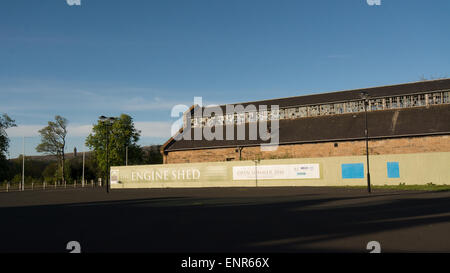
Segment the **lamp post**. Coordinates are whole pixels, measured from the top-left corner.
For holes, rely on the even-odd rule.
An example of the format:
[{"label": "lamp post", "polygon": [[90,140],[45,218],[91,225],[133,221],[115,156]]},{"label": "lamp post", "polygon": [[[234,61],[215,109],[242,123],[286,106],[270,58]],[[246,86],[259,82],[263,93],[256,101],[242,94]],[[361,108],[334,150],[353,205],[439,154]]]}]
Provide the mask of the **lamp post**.
[{"label": "lamp post", "polygon": [[22,177],[21,190],[24,191],[25,175],[25,136],[23,136],[23,147],[22,162],[23,160],[22,165]]},{"label": "lamp post", "polygon": [[100,116],[99,119],[102,122],[106,125],[107,132],[106,135],[106,163],[107,167],[106,176],[106,185],[107,193],[109,193],[110,189],[109,169],[109,142],[111,127],[112,123],[117,119],[114,117],[110,117]]},{"label": "lamp post", "polygon": [[258,183],[257,170],[257,164],[260,163],[260,159],[259,158],[254,160],[255,164],[255,179],[256,187],[258,187]]},{"label": "lamp post", "polygon": [[85,150],[83,147],[83,154],[82,169],[82,188],[84,188],[85,182]]},{"label": "lamp post", "polygon": [[365,135],[366,147],[366,151],[367,171],[367,179],[368,193],[371,193],[370,171],[369,164],[369,159],[368,140],[368,128],[367,111],[367,107],[369,103],[369,96],[367,92],[362,92],[361,95],[361,97],[364,103],[365,117]]}]

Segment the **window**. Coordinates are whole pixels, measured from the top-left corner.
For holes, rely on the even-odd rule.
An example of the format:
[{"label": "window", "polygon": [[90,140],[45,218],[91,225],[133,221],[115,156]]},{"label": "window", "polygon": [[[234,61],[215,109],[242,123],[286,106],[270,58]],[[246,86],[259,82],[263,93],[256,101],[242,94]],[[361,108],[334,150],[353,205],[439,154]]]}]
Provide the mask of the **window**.
[{"label": "window", "polygon": [[391,109],[394,109],[399,107],[398,100],[399,97],[394,97],[392,98],[391,99]]},{"label": "window", "polygon": [[404,107],[408,108],[412,106],[412,96],[404,96],[403,107]]},{"label": "window", "polygon": [[334,110],[336,114],[340,114],[344,113],[344,104],[340,103],[336,104],[334,104]]},{"label": "window", "polygon": [[404,97],[397,97],[397,101],[398,103],[397,107],[402,108],[404,107]]},{"label": "window", "polygon": [[287,118],[292,119],[296,118],[295,117],[295,108],[289,108],[285,111],[287,111]]},{"label": "window", "polygon": [[425,106],[425,95],[421,94],[423,95],[415,95],[411,96],[412,98],[412,105],[411,105],[412,107],[421,106]]},{"label": "window", "polygon": [[282,120],[280,119],[285,119],[285,109],[280,109],[279,112],[279,119]]},{"label": "window", "polygon": [[320,114],[323,115],[327,115],[334,114],[334,105],[332,104],[324,104],[326,105],[321,105],[320,108]]},{"label": "window", "polygon": [[419,94],[419,100],[420,106],[424,106],[426,105],[425,94],[421,94],[420,96]]},{"label": "window", "polygon": [[300,117],[307,117],[308,115],[307,111],[307,107],[300,107],[299,109],[299,113]]},{"label": "window", "polygon": [[[213,112],[211,117],[197,117],[194,115],[183,118],[183,125],[187,125],[191,124],[192,128],[208,126],[240,124],[248,122],[254,122],[271,120],[294,119],[317,116],[350,113],[364,112],[365,108],[363,99],[362,100],[349,101],[338,103],[312,105],[280,109],[276,108],[272,110],[265,110],[241,113],[226,114],[221,116],[215,116]],[[379,98],[373,98],[369,100],[368,111],[374,111],[388,109],[406,108],[440,104],[446,103],[450,103],[450,91],[445,91],[435,92],[424,94],[420,94]]]},{"label": "window", "polygon": [[[351,102],[347,102],[346,105],[346,109],[348,113],[352,113],[359,112],[359,103],[357,101],[353,101]],[[362,111],[364,111],[364,106],[362,102]]]},{"label": "window", "polygon": [[206,126],[214,126],[215,124],[216,117],[209,117],[211,118],[207,118],[206,124],[208,125]]},{"label": "window", "polygon": [[[364,101],[358,101],[357,103],[358,107],[357,112],[364,112],[365,110]],[[369,107],[368,109],[370,109]]]},{"label": "window", "polygon": [[234,119],[235,121],[234,114],[226,114],[225,119],[225,123],[226,125],[230,125],[234,124]]},{"label": "window", "polygon": [[216,125],[224,125],[224,116],[217,116],[216,119]]},{"label": "window", "polygon": [[257,112],[249,112],[248,115],[248,121],[251,122],[257,122]]},{"label": "window", "polygon": [[319,114],[319,107],[316,105],[312,106],[309,106],[309,110],[308,111],[310,114],[310,116],[318,116]]},{"label": "window", "polygon": [[201,118],[195,117],[193,119],[193,127],[201,127]]},{"label": "window", "polygon": [[265,111],[257,112],[258,116],[258,120],[263,121],[269,120],[268,119],[268,112],[267,110],[263,110]]},{"label": "window", "polygon": [[444,92],[443,97],[443,103],[450,103],[450,91],[446,91],[448,92]]},{"label": "window", "polygon": [[237,124],[241,124],[245,123],[245,113],[241,113],[237,114]]},{"label": "window", "polygon": [[278,120],[280,117],[280,113],[279,109],[275,110],[276,109],[272,110],[271,111],[271,120]]},{"label": "window", "polygon": [[371,110],[374,111],[379,110],[383,110],[383,99],[373,99],[375,100],[371,100]]},{"label": "window", "polygon": [[392,98],[387,98],[386,97],[385,102],[386,109],[392,109]]},{"label": "window", "polygon": [[441,94],[440,92],[438,93],[434,93],[433,96],[433,104],[441,104]]}]

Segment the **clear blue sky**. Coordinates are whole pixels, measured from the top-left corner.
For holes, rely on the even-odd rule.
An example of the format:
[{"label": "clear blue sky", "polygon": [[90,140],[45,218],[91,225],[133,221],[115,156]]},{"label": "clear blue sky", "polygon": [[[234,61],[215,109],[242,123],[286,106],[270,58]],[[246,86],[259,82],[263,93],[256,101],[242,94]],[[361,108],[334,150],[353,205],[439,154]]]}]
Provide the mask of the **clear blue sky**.
[{"label": "clear blue sky", "polygon": [[202,96],[205,103],[229,103],[417,81],[422,77],[450,77],[450,30],[449,26],[450,0],[381,0],[381,6],[369,6],[365,0],[216,0],[81,0],[81,6],[69,6],[65,0],[3,0],[0,5],[0,113],[8,113],[21,127],[8,131],[11,137],[10,157],[15,157],[22,152],[22,135],[26,135],[26,154],[36,154],[34,148],[39,141],[37,130],[59,113],[70,121],[68,152],[75,146],[82,151],[85,136],[99,115],[131,114],[143,132],[142,144],[163,143],[170,134],[170,125],[175,119],[170,117],[170,110],[174,104],[192,104],[194,96]]}]

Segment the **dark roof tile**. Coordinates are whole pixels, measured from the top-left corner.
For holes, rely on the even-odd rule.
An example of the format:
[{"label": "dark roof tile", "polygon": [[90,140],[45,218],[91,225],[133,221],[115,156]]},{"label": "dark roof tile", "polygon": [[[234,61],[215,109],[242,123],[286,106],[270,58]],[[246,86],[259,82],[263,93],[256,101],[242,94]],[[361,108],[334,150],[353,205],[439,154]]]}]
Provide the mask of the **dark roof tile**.
[{"label": "dark roof tile", "polygon": [[[450,134],[450,104],[425,107],[421,107],[391,110],[385,110],[368,112],[368,116],[369,138],[386,138],[406,136],[437,134]],[[364,113],[350,113],[346,114],[303,118],[288,120],[279,120],[280,144],[295,143],[348,140],[364,138]],[[216,140],[212,141],[202,140],[190,140],[170,141],[164,148],[165,151],[169,151],[189,149],[195,149],[245,146],[258,145],[265,142],[258,140],[248,140],[248,124],[246,124],[246,140]],[[237,131],[235,127],[235,136]]]}]

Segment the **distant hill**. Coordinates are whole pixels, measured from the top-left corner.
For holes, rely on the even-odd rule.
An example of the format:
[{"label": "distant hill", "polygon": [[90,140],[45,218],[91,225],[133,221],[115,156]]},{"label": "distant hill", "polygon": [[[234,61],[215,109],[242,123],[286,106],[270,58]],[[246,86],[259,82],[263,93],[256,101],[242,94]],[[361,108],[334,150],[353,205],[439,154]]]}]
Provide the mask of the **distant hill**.
[{"label": "distant hill", "polygon": [[[26,156],[27,159],[35,160],[37,161],[50,162],[57,161],[56,156],[52,155],[33,155],[31,156]],[[148,151],[154,152],[158,152],[161,145],[152,145],[150,146],[143,146],[142,149],[146,152],[150,152]],[[75,157],[74,153],[73,152],[71,153],[65,153],[65,157],[67,161]],[[86,157],[89,157],[93,155],[93,151],[86,151],[85,154]],[[77,157],[82,157],[83,153],[84,152],[81,152],[77,151]],[[11,158],[11,160],[14,160],[19,158]]]}]

